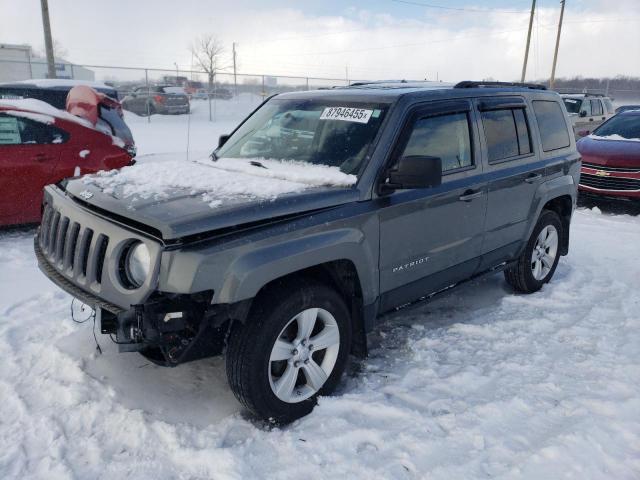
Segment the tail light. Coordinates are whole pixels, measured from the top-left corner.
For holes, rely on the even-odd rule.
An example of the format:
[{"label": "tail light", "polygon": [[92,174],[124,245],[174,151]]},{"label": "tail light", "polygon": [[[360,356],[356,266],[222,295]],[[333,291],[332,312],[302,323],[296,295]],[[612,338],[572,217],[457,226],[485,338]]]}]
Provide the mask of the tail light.
[{"label": "tail light", "polygon": [[154,98],[156,102],[162,104],[164,103],[165,99],[162,95],[155,95]]}]

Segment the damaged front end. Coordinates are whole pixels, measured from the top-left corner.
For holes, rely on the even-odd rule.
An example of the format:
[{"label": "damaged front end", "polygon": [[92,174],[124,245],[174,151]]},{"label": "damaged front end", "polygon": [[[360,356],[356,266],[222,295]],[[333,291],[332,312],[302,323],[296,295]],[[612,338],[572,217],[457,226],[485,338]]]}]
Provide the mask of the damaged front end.
[{"label": "damaged front end", "polygon": [[210,304],[214,291],[206,291],[195,294],[185,295],[156,293],[144,304],[134,305],[128,310],[117,313],[113,313],[106,309],[96,307],[96,318],[99,322],[101,333],[110,335],[113,341],[118,344],[120,352],[139,352],[155,363],[165,366],[175,366],[181,363],[222,353],[226,334],[231,316],[228,307]]}]

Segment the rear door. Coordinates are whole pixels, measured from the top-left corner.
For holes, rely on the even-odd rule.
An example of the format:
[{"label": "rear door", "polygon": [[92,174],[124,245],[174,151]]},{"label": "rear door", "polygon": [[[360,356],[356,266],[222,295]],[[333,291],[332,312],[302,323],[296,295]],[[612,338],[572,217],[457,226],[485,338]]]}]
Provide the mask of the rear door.
[{"label": "rear door", "polygon": [[578,139],[578,132],[585,130],[592,131],[593,129],[594,119],[592,113],[592,109],[590,99],[585,97],[582,101],[579,112],[579,114],[575,121],[574,126],[574,134]]},{"label": "rear door", "polygon": [[537,162],[531,135],[532,113],[523,97],[489,97],[477,100],[476,105],[481,119],[482,141],[488,181],[488,199],[484,241],[482,248],[484,254],[482,268],[489,268],[513,257],[526,234],[532,212],[535,207],[533,203],[535,193],[544,176],[545,170],[543,162]]},{"label": "rear door", "polygon": [[22,222],[33,222],[39,220],[40,205],[42,197],[42,189],[50,182],[63,149],[63,145],[69,138],[68,134],[55,126],[28,118],[0,113],[0,221],[6,222],[12,219]]},{"label": "rear door", "polygon": [[410,114],[390,160],[390,167],[403,155],[419,155],[441,157],[443,164],[442,186],[430,188],[398,190],[387,196],[379,197],[380,243],[380,288],[382,295],[382,311],[387,310],[443,288],[472,275],[478,266],[482,240],[486,201],[485,185],[480,178],[482,168],[478,154],[478,132],[471,103],[468,99],[435,103],[420,108]]}]

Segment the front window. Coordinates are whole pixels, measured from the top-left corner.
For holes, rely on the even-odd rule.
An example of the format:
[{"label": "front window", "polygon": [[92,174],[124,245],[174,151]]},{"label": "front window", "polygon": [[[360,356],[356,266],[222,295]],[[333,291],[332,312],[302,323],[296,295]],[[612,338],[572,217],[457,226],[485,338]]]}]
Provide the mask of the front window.
[{"label": "front window", "polygon": [[604,137],[617,135],[626,139],[640,139],[640,115],[630,114],[615,116],[598,128],[593,133],[594,135]]},{"label": "front window", "polygon": [[365,161],[370,147],[380,127],[387,108],[387,104],[346,102],[318,100],[296,100],[274,99],[262,107],[241,126],[215,154],[217,158],[250,159],[255,164],[261,160],[294,161],[337,168],[344,173],[357,175]]}]

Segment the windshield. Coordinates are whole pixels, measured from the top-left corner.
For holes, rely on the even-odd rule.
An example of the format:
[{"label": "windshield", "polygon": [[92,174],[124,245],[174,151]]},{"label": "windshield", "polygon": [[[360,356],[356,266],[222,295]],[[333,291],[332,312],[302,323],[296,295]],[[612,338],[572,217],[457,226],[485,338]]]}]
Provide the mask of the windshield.
[{"label": "windshield", "polygon": [[294,161],[339,168],[343,173],[357,175],[371,145],[380,127],[387,108],[386,104],[344,102],[329,102],[325,100],[294,100],[274,99],[267,103],[250,117],[215,153],[218,158],[252,159],[254,166],[259,159],[286,161]]},{"label": "windshield", "polygon": [[594,131],[594,135],[603,137],[615,135],[628,139],[640,139],[640,115],[634,114],[618,115],[613,117]]},{"label": "windshield", "polygon": [[110,134],[111,134],[120,138],[124,141],[126,145],[133,145],[134,141],[130,130],[116,110],[100,103],[100,118],[108,124],[111,130]]},{"label": "windshield", "polygon": [[581,102],[582,104],[582,99],[578,98],[574,98],[564,97],[563,99],[566,109],[569,114],[578,114],[580,110]]},{"label": "windshield", "polygon": [[163,93],[172,94],[185,94],[185,90],[181,87],[175,86],[167,86],[165,87],[160,87],[160,88]]}]

